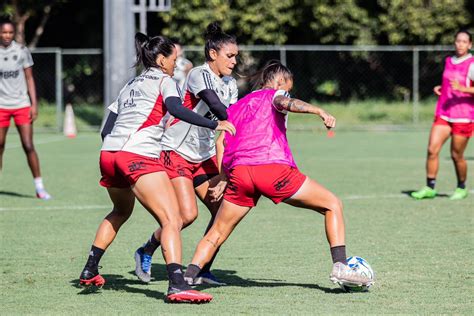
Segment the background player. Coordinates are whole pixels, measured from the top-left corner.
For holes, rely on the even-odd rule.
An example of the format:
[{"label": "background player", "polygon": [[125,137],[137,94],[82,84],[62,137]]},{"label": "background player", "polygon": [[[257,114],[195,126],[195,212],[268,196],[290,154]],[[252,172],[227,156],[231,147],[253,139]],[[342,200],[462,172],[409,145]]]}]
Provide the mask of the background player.
[{"label": "background player", "polygon": [[176,117],[210,128],[235,132],[230,123],[210,121],[183,107],[178,87],[172,77],[176,59],[176,49],[169,39],[159,36],[151,38],[138,32],[135,38],[137,57],[137,66],[142,64],[145,69],[141,74],[129,82],[122,90],[117,100],[117,117],[112,131],[105,137],[101,152],[100,163],[102,177],[100,183],[107,189],[114,206],[112,212],[108,214],[99,227],[86,264],[80,276],[80,284],[101,286],[106,282],[98,272],[98,264],[104,252],[114,239],[121,226],[131,215],[136,197],[141,203],[159,223],[162,228],[162,251],[167,267],[169,282],[167,300],[182,302],[207,302],[213,298],[209,295],[191,290],[184,282],[181,267],[181,246],[180,231],[182,223],[175,193],[163,166],[159,159],[161,148],[160,142],[166,121],[169,117],[167,110]]},{"label": "background player", "polygon": [[[161,158],[177,194],[184,228],[189,225],[198,217],[196,194],[209,210],[212,216],[217,212],[220,202],[212,202],[207,189],[220,181],[216,155],[215,132],[209,129],[191,125],[183,121],[175,120],[166,131],[162,140],[163,150]],[[202,65],[192,69],[188,75],[184,101],[184,105],[197,113],[213,120],[218,119],[223,120],[227,119],[226,107],[237,101],[237,88],[236,81],[230,76],[236,64],[238,49],[235,37],[224,33],[219,25],[215,22],[207,26],[205,49],[206,62]],[[137,250],[135,255],[137,276],[144,282],[149,282],[151,277],[151,256],[160,244],[160,230],[157,230],[145,245]],[[196,283],[221,284],[210,272],[211,260],[195,281]]]},{"label": "background player", "polygon": [[474,57],[469,52],[472,47],[472,35],[466,31],[459,31],[456,35],[454,44],[456,52],[455,56],[446,57],[442,81],[442,85],[434,87],[434,92],[439,96],[436,108],[435,119],[430,133],[427,156],[426,167],[427,183],[425,187],[418,191],[412,193],[411,196],[416,199],[433,198],[438,194],[435,189],[436,179],[439,167],[439,154],[444,143],[451,135],[451,156],[453,160],[458,182],[456,190],[450,199],[455,200],[464,199],[469,194],[465,184],[467,177],[467,165],[464,155],[469,139],[472,135],[474,123]]},{"label": "background player", "polygon": [[38,117],[38,110],[35,83],[33,75],[33,59],[28,49],[24,46],[14,41],[15,27],[13,23],[9,21],[2,21],[0,24],[0,84],[0,172],[2,168],[3,154],[5,149],[6,137],[10,124],[11,118],[13,118],[21,139],[22,146],[27,157],[28,164],[33,176],[37,197],[44,200],[48,200],[52,197],[45,189],[41,175],[38,156],[33,143],[33,121]]},{"label": "background player", "polygon": [[341,283],[364,284],[370,281],[347,266],[345,244],[345,229],[341,201],[331,192],[318,183],[299,172],[289,148],[286,133],[287,111],[293,112],[314,114],[320,117],[327,128],[335,127],[335,118],[321,109],[299,100],[287,97],[287,93],[293,86],[293,77],[288,68],[275,61],[267,65],[262,71],[260,80],[262,89],[251,93],[240,100],[228,109],[229,121],[236,125],[237,131],[236,136],[226,135],[223,167],[230,180],[224,194],[224,200],[218,212],[213,225],[198,245],[192,261],[185,273],[185,279],[191,284],[201,269],[212,257],[217,248],[226,240],[236,226],[257,202],[262,194],[276,203],[283,202],[298,207],[310,209],[319,212],[325,216],[325,227],[334,264],[330,277],[333,282]]},{"label": "background player", "polygon": [[177,55],[176,66],[173,77],[178,83],[180,89],[185,90],[185,83],[187,75],[189,72],[193,67],[193,66],[192,62],[185,57],[183,48],[182,48],[181,44],[178,39],[174,38],[172,38],[172,40],[177,50]]}]

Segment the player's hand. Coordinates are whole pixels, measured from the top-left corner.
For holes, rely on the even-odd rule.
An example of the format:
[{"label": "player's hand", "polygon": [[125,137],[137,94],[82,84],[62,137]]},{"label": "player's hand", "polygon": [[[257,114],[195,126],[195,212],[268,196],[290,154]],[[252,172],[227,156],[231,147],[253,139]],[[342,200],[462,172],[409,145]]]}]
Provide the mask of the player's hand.
[{"label": "player's hand", "polygon": [[222,121],[218,121],[218,126],[216,127],[216,131],[224,131],[229,132],[233,137],[236,133],[236,129],[234,125],[228,121],[226,120]]},{"label": "player's hand", "polygon": [[441,87],[439,84],[437,87],[436,85],[433,89],[434,93],[438,96],[441,96]]},{"label": "player's hand", "polygon": [[36,105],[32,105],[30,108],[29,117],[31,121],[31,122],[35,121],[38,115],[38,110]]},{"label": "player's hand", "polygon": [[328,113],[323,110],[320,111],[319,115],[323,121],[323,122],[327,129],[330,129],[335,127],[336,125],[336,119],[332,115]]},{"label": "player's hand", "polygon": [[209,188],[208,190],[209,192],[209,197],[211,198],[211,202],[213,203],[218,202],[221,200],[224,195],[225,188],[227,187],[227,178],[223,177],[215,186]]},{"label": "player's hand", "polygon": [[458,80],[452,80],[450,81],[451,87],[454,91],[455,90],[462,92],[463,87],[460,84]]},{"label": "player's hand", "polygon": [[172,124],[175,118],[173,117],[175,116],[170,115],[170,116],[165,125],[165,129],[168,129]]}]

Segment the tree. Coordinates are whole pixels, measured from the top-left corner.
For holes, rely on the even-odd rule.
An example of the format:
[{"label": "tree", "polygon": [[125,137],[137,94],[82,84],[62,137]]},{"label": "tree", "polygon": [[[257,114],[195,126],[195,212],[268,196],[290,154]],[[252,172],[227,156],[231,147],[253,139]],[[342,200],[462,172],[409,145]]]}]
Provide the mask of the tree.
[{"label": "tree", "polygon": [[434,1],[422,0],[378,0],[381,10],[378,19],[379,32],[387,34],[388,44],[451,44],[453,41],[453,36],[460,28],[468,26],[473,17],[467,8],[469,1],[449,0],[438,0]]},{"label": "tree", "polygon": [[218,21],[228,33],[236,35],[240,43],[251,44],[284,44],[287,40],[286,26],[297,26],[292,9],[295,0],[271,0],[263,1],[241,0],[232,1],[220,0],[195,0],[191,1],[175,0],[171,12],[159,13],[165,25],[162,31],[163,35],[178,37],[187,45],[193,44],[200,45],[204,43],[203,32],[208,24],[213,21]]},{"label": "tree", "polygon": [[16,34],[15,39],[17,42],[25,44],[26,40],[25,35],[25,25],[30,18],[34,17],[39,19],[32,40],[30,41],[29,48],[35,48],[44,31],[44,28],[51,15],[53,7],[59,4],[65,3],[69,0],[20,0],[22,1],[14,0],[7,0],[7,2],[0,7],[0,13],[3,15],[9,16],[12,21],[16,26]]}]

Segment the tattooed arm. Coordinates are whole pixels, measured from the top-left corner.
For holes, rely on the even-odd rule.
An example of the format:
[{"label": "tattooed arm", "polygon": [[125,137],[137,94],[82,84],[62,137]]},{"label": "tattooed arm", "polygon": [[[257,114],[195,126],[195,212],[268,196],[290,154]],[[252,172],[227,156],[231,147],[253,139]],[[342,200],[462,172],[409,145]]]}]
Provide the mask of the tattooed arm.
[{"label": "tattooed arm", "polygon": [[297,113],[309,113],[318,115],[323,121],[325,126],[329,129],[335,127],[336,119],[331,115],[320,108],[312,105],[301,100],[287,97],[282,95],[279,95],[274,98],[273,103],[276,109],[280,111],[286,110],[287,111]]}]

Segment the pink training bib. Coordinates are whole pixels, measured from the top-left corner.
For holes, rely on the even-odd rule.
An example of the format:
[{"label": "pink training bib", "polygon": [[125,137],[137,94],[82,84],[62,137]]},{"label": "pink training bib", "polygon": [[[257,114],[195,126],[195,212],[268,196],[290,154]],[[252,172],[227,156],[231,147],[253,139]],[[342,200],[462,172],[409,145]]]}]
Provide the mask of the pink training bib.
[{"label": "pink training bib", "polygon": [[228,108],[228,120],[234,124],[237,130],[236,136],[232,136],[226,133],[225,140],[225,150],[223,160],[224,169],[227,171],[238,165],[258,165],[274,163],[288,165],[296,167],[286,136],[286,114],[277,111],[273,104],[273,100],[276,90],[259,90],[249,94]]},{"label": "pink training bib", "polygon": [[446,57],[445,66],[442,79],[441,95],[438,100],[436,110],[436,115],[450,122],[469,122],[474,121],[474,95],[454,90],[451,87],[450,81],[456,80],[463,86],[470,86],[470,81],[468,78],[468,74],[471,64],[474,64],[474,56],[458,64],[454,64],[451,57]]}]

